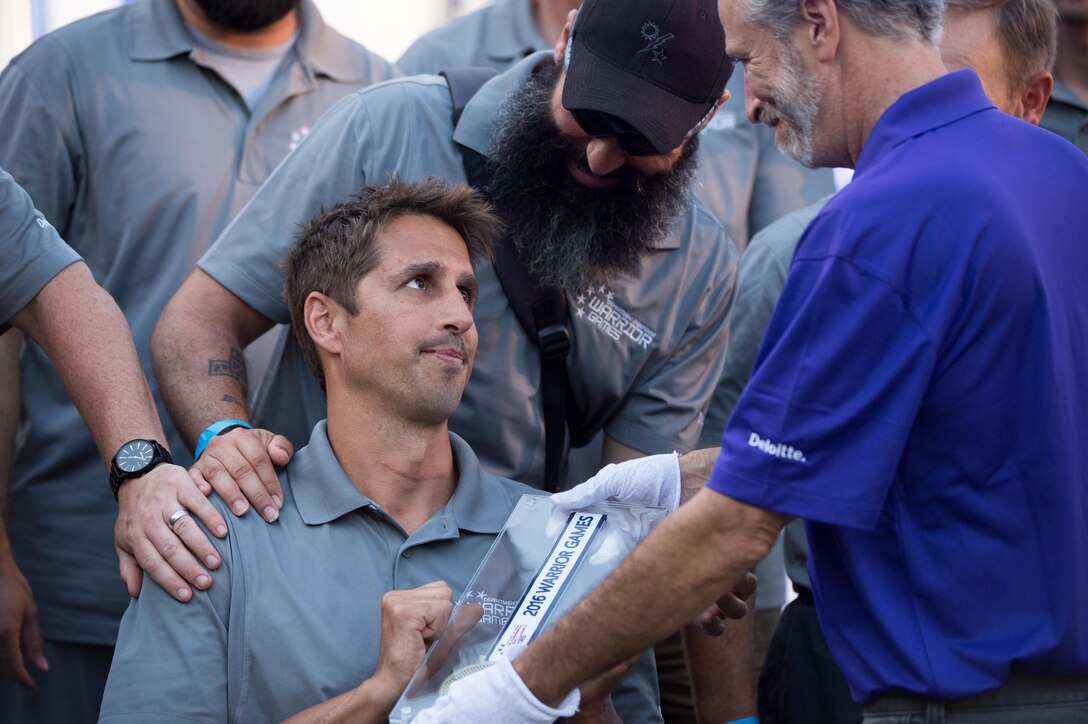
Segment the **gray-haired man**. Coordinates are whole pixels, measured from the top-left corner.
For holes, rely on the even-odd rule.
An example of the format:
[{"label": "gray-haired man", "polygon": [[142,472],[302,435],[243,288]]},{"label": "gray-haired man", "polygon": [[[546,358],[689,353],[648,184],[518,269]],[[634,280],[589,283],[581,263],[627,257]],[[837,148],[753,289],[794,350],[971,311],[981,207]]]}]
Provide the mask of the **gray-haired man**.
[{"label": "gray-haired man", "polygon": [[[942,59],[949,70],[972,68],[978,73],[989,98],[1003,111],[1037,125],[1045,107],[1052,82],[1049,71],[1054,59],[1056,39],[1056,16],[1051,0],[950,0],[940,43]],[[759,686],[760,714],[765,721],[789,724],[862,721],[862,708],[851,699],[848,686],[829,650],[817,619],[807,565],[807,545],[802,521],[789,523],[783,536],[787,570],[798,597],[787,606],[770,646]],[[827,203],[826,199],[777,221],[753,238],[742,262],[725,370],[707,417],[702,442],[717,444],[748,380],[803,231]]]}]

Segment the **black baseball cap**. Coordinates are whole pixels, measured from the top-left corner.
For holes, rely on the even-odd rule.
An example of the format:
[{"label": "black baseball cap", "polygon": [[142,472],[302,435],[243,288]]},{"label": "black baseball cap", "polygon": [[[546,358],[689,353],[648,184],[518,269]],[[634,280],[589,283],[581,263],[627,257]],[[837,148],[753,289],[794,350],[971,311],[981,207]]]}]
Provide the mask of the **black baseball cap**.
[{"label": "black baseball cap", "polygon": [[721,96],[734,67],[725,50],[725,34],[718,15],[716,0],[586,0],[577,14],[568,43],[562,104],[571,113],[601,113],[613,116],[638,131],[661,155],[672,151],[700,127]]}]

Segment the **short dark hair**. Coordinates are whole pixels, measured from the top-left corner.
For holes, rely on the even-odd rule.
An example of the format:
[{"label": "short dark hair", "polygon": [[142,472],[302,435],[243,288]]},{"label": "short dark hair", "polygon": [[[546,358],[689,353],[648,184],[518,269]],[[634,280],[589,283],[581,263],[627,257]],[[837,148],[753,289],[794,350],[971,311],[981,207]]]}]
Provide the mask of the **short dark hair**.
[{"label": "short dark hair", "polygon": [[1018,93],[1023,91],[1030,80],[1040,72],[1050,72],[1056,59],[1058,26],[1059,20],[1057,9],[1052,0],[946,0],[948,12],[989,9],[993,16],[1002,57],[1003,69],[1010,92]]},{"label": "short dark hair", "polygon": [[498,231],[499,222],[482,196],[466,184],[452,185],[435,177],[411,184],[394,177],[385,186],[367,185],[349,200],[322,211],[299,231],[295,245],[281,263],[284,276],[284,298],[289,310],[295,335],[309,369],[325,390],[325,379],[316,348],[307,331],[304,319],[305,300],[314,290],[330,297],[354,317],[359,311],[356,296],[357,282],[381,262],[380,234],[387,225],[405,216],[427,216],[451,227],[465,242],[473,268],[482,260],[491,260],[491,243]]}]

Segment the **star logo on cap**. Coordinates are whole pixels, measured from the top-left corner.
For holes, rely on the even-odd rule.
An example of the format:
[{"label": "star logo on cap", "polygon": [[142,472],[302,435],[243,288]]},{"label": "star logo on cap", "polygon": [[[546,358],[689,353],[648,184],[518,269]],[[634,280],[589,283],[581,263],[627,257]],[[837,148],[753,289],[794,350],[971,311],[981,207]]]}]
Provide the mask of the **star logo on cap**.
[{"label": "star logo on cap", "polygon": [[668,58],[664,51],[664,44],[675,37],[673,33],[668,33],[662,34],[661,30],[657,24],[651,21],[647,21],[641,27],[640,32],[643,39],[648,41],[648,45],[637,53],[642,53],[649,52],[652,54],[651,61],[663,65]]}]

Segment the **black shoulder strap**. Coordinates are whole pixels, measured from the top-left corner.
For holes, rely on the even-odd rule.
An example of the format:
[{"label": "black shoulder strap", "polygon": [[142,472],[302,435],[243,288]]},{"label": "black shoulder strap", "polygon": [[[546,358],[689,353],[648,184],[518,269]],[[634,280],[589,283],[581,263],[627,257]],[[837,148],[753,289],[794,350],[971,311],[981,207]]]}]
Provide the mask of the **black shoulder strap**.
[{"label": "black shoulder strap", "polygon": [[[497,74],[496,70],[490,67],[466,66],[445,69],[438,74],[446,78],[452,102],[452,120],[455,129],[469,101],[483,85]],[[474,149],[458,144],[462,157],[468,183],[482,193],[485,191],[487,184],[486,158]]]},{"label": "black shoulder strap", "polygon": [[[571,348],[571,338],[567,327],[568,311],[566,297],[561,290],[541,285],[521,263],[514,244],[505,236],[495,247],[495,269],[506,296],[520,324],[541,352],[541,388],[545,433],[545,490],[553,492],[557,489],[567,450],[568,423],[572,432],[577,428],[578,415],[567,415],[576,409],[567,384],[566,358]],[[447,81],[453,104],[452,118],[455,127],[468,102],[484,83],[497,73],[491,68],[466,67],[446,69],[440,73]],[[468,147],[459,145],[468,182],[482,193],[487,187],[487,162],[483,155]]]}]

